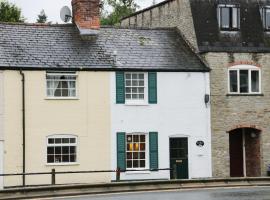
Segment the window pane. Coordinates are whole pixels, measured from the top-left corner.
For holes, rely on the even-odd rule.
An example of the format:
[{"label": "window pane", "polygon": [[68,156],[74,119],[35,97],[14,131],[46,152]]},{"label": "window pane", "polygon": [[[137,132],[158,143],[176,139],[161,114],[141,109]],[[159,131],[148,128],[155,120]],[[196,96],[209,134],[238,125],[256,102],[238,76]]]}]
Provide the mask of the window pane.
[{"label": "window pane", "polygon": [[237,71],[235,70],[231,70],[230,72],[229,70],[230,76],[230,92],[238,92],[238,86],[237,88],[238,83],[237,76]]},{"label": "window pane", "polygon": [[54,147],[47,147],[47,154],[54,154]]},{"label": "window pane", "polygon": [[62,154],[69,154],[69,146],[63,146],[62,149]]},{"label": "window pane", "polygon": [[221,21],[221,27],[224,28],[229,28],[230,24],[229,26],[230,22],[229,18],[230,16],[230,9],[228,8],[220,8],[221,15],[220,15],[221,17],[220,23]]},{"label": "window pane", "polygon": [[70,143],[76,143],[76,138],[70,138]]},{"label": "window pane", "polygon": [[55,146],[55,154],[61,154],[61,147],[57,146],[56,148]]},{"label": "window pane", "polygon": [[131,136],[127,136],[127,142],[132,142],[132,136],[130,135]]},{"label": "window pane", "polygon": [[251,84],[252,92],[259,92],[259,71],[251,71]]},{"label": "window pane", "polygon": [[54,140],[55,139],[51,138],[49,139],[48,140],[49,145],[50,144],[54,144]]},{"label": "window pane", "polygon": [[54,163],[54,155],[48,155],[47,158],[47,163]]},{"label": "window pane", "polygon": [[132,168],[132,162],[133,161],[129,160],[127,162],[127,168]]},{"label": "window pane", "polygon": [[145,149],[145,145],[146,144],[142,143],[140,145],[140,150],[144,151]]},{"label": "window pane", "polygon": [[145,142],[145,135],[140,135],[140,142]]},{"label": "window pane", "polygon": [[63,155],[62,160],[62,162],[69,162],[69,155]]},{"label": "window pane", "polygon": [[232,16],[233,20],[232,18],[232,24],[233,28],[238,28],[238,8],[232,8]]},{"label": "window pane", "polygon": [[69,138],[62,138],[62,143],[69,143]]},{"label": "window pane", "polygon": [[139,142],[139,135],[134,135],[133,138],[134,143],[135,142]]},{"label": "window pane", "polygon": [[145,168],[145,160],[140,160],[140,166],[141,168]]},{"label": "window pane", "polygon": [[270,9],[266,9],[265,14],[265,27],[266,29],[270,29]]},{"label": "window pane", "polygon": [[140,155],[140,159],[145,159],[145,152],[141,152]]},{"label": "window pane", "polygon": [[139,144],[137,143],[133,143],[133,151],[139,151]]},{"label": "window pane", "polygon": [[139,167],[139,163],[138,160],[133,160],[133,168],[138,168]]},{"label": "window pane", "polygon": [[55,163],[58,163],[62,162],[61,155],[55,155]]},{"label": "window pane", "polygon": [[76,147],[74,146],[70,146],[70,153],[72,154],[76,153]]},{"label": "window pane", "polygon": [[139,157],[138,158],[139,154],[137,153],[133,153],[133,159],[138,159]]},{"label": "window pane", "polygon": [[70,155],[70,162],[76,162],[76,155]]},{"label": "window pane", "polygon": [[126,79],[131,79],[131,74],[126,74]]},{"label": "window pane", "polygon": [[249,83],[248,78],[248,70],[240,70],[240,93],[248,93],[249,91],[248,87]]},{"label": "window pane", "polygon": [[128,152],[127,155],[127,159],[132,159],[132,153]]},{"label": "window pane", "polygon": [[55,143],[57,144],[61,143],[61,138],[55,138]]}]

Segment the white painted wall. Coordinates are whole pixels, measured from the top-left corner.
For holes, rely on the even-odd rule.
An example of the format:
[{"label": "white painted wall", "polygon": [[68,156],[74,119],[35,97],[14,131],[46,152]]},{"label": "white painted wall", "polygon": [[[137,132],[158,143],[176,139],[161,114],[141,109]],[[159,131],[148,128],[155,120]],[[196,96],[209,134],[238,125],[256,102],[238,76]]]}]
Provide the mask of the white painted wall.
[{"label": "white painted wall", "polygon": [[[3,148],[4,144],[4,76],[3,71],[0,71],[0,174],[3,174],[4,158],[4,152]],[[3,176],[0,176],[0,189],[3,189]]]},{"label": "white painted wall", "polygon": [[[211,160],[211,148],[210,107],[208,103],[207,107],[204,102],[204,94],[210,94],[209,87],[209,73],[203,73],[169,72],[163,72],[157,73],[158,104],[152,105],[144,105],[138,106],[130,105],[116,104],[115,83],[115,73],[111,72],[111,104],[112,114],[111,118],[112,130],[111,134],[112,144],[111,155],[112,159],[111,163],[112,169],[116,169],[117,165],[116,156],[116,132],[123,132],[129,133],[136,132],[144,132],[157,131],[159,139],[159,168],[169,168],[169,137],[188,137],[189,155],[189,178],[212,177]],[[151,179],[170,179],[169,171],[160,171],[158,172],[151,172],[144,173],[133,172],[121,173],[121,180]],[[204,140],[205,146],[201,148],[196,146],[197,140]],[[112,180],[115,180],[115,175],[112,175]]]}]

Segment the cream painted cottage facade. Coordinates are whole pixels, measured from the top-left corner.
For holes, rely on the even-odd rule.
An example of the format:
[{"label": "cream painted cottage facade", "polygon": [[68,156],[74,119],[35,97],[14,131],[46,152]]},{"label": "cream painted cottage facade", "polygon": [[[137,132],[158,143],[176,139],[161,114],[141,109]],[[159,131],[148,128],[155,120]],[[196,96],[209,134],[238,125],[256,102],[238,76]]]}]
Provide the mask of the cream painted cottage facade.
[{"label": "cream painted cottage facade", "polygon": [[[0,169],[0,173],[11,173],[50,172],[53,168],[57,171],[80,171],[113,170],[120,167],[122,171],[121,180],[189,178],[211,177],[211,142],[209,92],[209,69],[204,63],[191,49],[176,29],[172,28],[143,29],[129,28],[99,27],[99,0],[72,0],[74,24],[59,25],[21,24],[0,23]],[[115,181],[115,173],[105,173],[56,175],[56,184],[108,182]],[[34,176],[14,176],[1,179],[1,186],[50,184],[50,175],[36,175]],[[157,171],[161,168],[174,168],[178,171],[176,176],[168,171]],[[143,172],[127,172],[127,170],[146,170]]]}]

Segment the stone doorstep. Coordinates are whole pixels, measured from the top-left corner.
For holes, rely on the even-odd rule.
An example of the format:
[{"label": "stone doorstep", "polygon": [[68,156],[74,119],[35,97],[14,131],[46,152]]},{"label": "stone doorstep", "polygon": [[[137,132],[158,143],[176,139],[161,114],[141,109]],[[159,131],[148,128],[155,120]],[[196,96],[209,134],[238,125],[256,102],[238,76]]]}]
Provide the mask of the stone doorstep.
[{"label": "stone doorstep", "polygon": [[38,198],[53,197],[68,196],[85,195],[96,194],[117,193],[121,192],[150,191],[181,189],[209,188],[222,187],[230,187],[253,186],[270,186],[270,178],[255,178],[253,179],[249,178],[245,179],[242,178],[238,179],[219,179],[197,180],[187,180],[165,181],[156,181],[134,182],[126,182],[116,183],[84,185],[71,185],[36,187],[21,189],[7,189],[0,191],[0,200],[5,199],[25,199]]}]

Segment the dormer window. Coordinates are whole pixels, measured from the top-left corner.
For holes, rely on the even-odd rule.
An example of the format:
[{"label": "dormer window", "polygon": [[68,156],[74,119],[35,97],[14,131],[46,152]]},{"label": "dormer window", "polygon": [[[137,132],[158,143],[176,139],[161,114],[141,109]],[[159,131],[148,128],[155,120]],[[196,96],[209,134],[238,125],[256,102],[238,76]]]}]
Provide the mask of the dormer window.
[{"label": "dormer window", "polygon": [[236,31],[240,29],[240,7],[237,5],[225,5],[221,4],[223,5],[218,5],[218,18],[219,26],[220,30],[227,31]]},{"label": "dormer window", "polygon": [[270,31],[270,7],[266,6],[266,7],[261,8],[261,14],[263,26],[265,31]]}]

